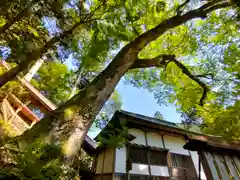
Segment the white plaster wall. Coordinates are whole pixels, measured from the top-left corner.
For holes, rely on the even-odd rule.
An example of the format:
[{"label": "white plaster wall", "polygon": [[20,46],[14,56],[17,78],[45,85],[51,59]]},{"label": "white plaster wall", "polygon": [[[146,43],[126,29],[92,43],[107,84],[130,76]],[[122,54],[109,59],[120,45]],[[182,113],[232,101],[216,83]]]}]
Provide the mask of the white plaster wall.
[{"label": "white plaster wall", "polygon": [[129,129],[128,132],[130,134],[131,134],[136,137],[134,140],[130,141],[130,143],[132,143],[142,145],[146,145],[145,136],[145,135],[144,131],[143,131],[139,129],[131,128],[133,129]]},{"label": "white plaster wall", "polygon": [[169,148],[169,152],[176,153],[176,154],[189,155],[189,154],[188,150],[186,150],[182,147],[186,144],[185,142],[182,138],[173,136],[165,135],[163,136],[164,140],[165,146],[168,150]]},{"label": "white plaster wall", "polygon": [[132,163],[132,170],[129,171],[130,174],[140,174],[149,175],[149,172],[148,165],[144,164],[140,164]]},{"label": "white plaster wall", "polygon": [[[189,151],[191,155],[193,161],[197,174],[198,176],[199,174],[198,163],[199,157],[196,151]],[[201,179],[203,180],[206,180],[207,179],[202,166],[201,164],[201,173],[200,171],[201,175]]]},{"label": "white plaster wall", "polygon": [[114,152],[113,154],[114,150],[113,148],[107,148],[105,151],[104,167],[103,172],[105,173],[109,173],[113,172],[113,160],[114,156],[113,158]]},{"label": "white plaster wall", "polygon": [[149,146],[163,148],[163,144],[162,140],[161,135],[158,134],[153,132],[148,132],[147,134],[147,138],[148,144]]},{"label": "white plaster wall", "polygon": [[96,169],[96,174],[101,174],[102,172],[103,161],[104,155],[104,151],[103,151],[98,155]]},{"label": "white plaster wall", "polygon": [[125,146],[121,148],[116,148],[115,161],[115,172],[118,173],[126,173],[126,148]]},{"label": "white plaster wall", "polygon": [[151,170],[151,175],[157,176],[161,176],[168,177],[169,175],[168,167],[166,166],[158,166],[152,165],[150,166]]}]

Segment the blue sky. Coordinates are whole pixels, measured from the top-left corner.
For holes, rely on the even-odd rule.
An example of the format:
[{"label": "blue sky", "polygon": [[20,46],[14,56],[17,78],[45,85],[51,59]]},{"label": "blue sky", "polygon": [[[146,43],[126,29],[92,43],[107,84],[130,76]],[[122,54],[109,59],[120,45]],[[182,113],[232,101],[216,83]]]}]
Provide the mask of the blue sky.
[{"label": "blue sky", "polygon": [[[160,111],[165,119],[165,120],[173,122],[180,122],[180,114],[176,112],[176,107],[173,105],[163,106],[159,106],[156,99],[154,99],[153,94],[150,93],[142,88],[140,89],[132,86],[132,85],[123,83],[123,77],[122,79],[119,83],[116,88],[118,93],[120,94],[122,102],[122,110],[128,111],[149,116],[153,116],[156,111]],[[88,135],[92,138],[93,138],[100,132],[100,128],[98,131],[95,127],[94,130],[89,130]],[[72,63],[73,61],[72,57],[71,55],[67,61],[65,62],[68,67],[72,69],[74,67]]]},{"label": "blue sky", "polygon": [[[122,82],[121,80],[117,87],[117,92],[121,95],[122,103],[122,109],[128,111],[141,114],[148,116],[153,116],[156,111],[160,111],[163,115],[163,116],[167,121],[176,122],[180,122],[180,114],[176,112],[176,107],[172,105],[166,106],[160,106],[157,104],[157,100],[153,99],[153,94],[149,93],[147,90],[136,88],[131,85],[127,85]],[[99,130],[94,130],[90,131],[89,131],[88,135],[93,138],[94,137],[101,131]]]},{"label": "blue sky", "polygon": [[[140,89],[132,86],[132,85],[123,83],[123,77],[122,79],[119,83],[116,88],[118,93],[120,94],[122,102],[122,110],[129,111],[135,113],[142,114],[148,116],[152,116],[153,118],[155,111],[159,111],[162,113],[165,120],[173,122],[180,122],[180,114],[176,112],[176,108],[174,105],[162,106],[158,105],[156,99],[154,99],[153,94],[142,88]],[[92,128],[88,133],[88,135],[92,138],[94,138],[100,131],[100,129],[96,130],[96,128]],[[73,60],[71,54],[69,58],[65,63],[71,69],[75,66],[72,64]],[[111,53],[115,54],[119,51],[117,50],[116,50]]]}]

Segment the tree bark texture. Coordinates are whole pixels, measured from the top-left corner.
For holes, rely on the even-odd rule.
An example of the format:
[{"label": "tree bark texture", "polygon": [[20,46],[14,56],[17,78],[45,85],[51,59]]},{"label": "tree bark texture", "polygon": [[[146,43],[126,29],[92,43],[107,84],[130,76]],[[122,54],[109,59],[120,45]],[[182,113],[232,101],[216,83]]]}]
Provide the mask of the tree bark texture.
[{"label": "tree bark texture", "polygon": [[164,21],[154,28],[144,33],[131,42],[120,50],[120,51],[107,67],[97,76],[89,86],[81,91],[64,104],[41,120],[41,122],[36,125],[31,129],[27,131],[21,136],[15,139],[14,141],[25,141],[29,143],[42,136],[48,143],[58,145],[61,147],[64,158],[65,164],[71,164],[72,161],[75,155],[79,150],[86,134],[88,131],[94,119],[108,99],[121,78],[134,64],[138,58],[138,54],[144,47],[170,29],[178,26],[192,19],[206,16],[205,8],[199,8],[199,9],[190,11],[183,15],[177,15],[169,19]]}]

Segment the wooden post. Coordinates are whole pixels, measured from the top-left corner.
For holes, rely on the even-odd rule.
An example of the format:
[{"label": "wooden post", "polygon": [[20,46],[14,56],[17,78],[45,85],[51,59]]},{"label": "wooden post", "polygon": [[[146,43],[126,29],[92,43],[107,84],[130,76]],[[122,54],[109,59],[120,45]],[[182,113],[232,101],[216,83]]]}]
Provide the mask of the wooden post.
[{"label": "wooden post", "polygon": [[[169,175],[169,176],[171,180],[172,172],[172,162],[170,153],[168,151],[167,156],[167,163]],[[163,148],[166,149],[164,138],[163,134],[162,136],[161,134],[161,139],[163,144]]]},{"label": "wooden post", "polygon": [[105,153],[106,149],[104,149],[103,156],[102,170],[101,176],[101,180],[105,180],[103,178],[104,173],[104,169],[105,157]]},{"label": "wooden post", "polygon": [[148,147],[147,156],[148,166],[149,174],[151,177],[151,171],[150,158],[150,149],[148,145],[147,134],[144,130],[145,140],[146,146]]},{"label": "wooden post", "polygon": [[199,155],[201,159],[201,161],[203,165],[204,171],[208,180],[217,180],[221,179],[220,175],[218,174],[218,170],[216,169],[214,157],[209,152],[199,151]]},{"label": "wooden post", "polygon": [[234,177],[236,179],[240,178],[240,176],[238,176],[238,174],[234,166],[233,161],[231,157],[232,156],[224,155],[225,160],[228,167],[233,178]]},{"label": "wooden post", "polygon": [[201,180],[201,163],[200,154],[198,152],[198,168],[199,176],[199,180]]},{"label": "wooden post", "polygon": [[116,155],[116,147],[113,147],[113,158],[112,171],[113,171],[112,174],[112,180],[114,180],[115,173],[115,169]]},{"label": "wooden post", "polygon": [[126,147],[126,168],[127,176],[127,180],[130,180],[130,175],[129,171],[130,171],[128,167],[128,162],[129,164],[128,160],[129,162],[129,145],[127,142]]},{"label": "wooden post", "polygon": [[31,81],[31,80],[36,73],[42,65],[44,61],[45,60],[40,59],[36,61],[34,65],[30,68],[28,72],[24,77],[27,81]]}]

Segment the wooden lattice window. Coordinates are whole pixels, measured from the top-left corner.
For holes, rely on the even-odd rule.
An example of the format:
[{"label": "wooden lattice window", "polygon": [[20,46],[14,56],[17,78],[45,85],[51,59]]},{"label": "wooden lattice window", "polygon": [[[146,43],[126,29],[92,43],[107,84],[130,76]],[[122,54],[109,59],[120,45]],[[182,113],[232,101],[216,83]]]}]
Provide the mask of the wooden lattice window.
[{"label": "wooden lattice window", "polygon": [[193,163],[191,156],[182,155],[178,154],[171,153],[171,158],[172,166],[177,168],[173,168],[172,171],[172,173],[179,174],[175,176],[184,176],[194,178],[198,177],[197,176],[194,164]]},{"label": "wooden lattice window", "polygon": [[148,150],[146,148],[136,147],[131,147],[130,145],[129,150],[129,157],[132,162],[133,163],[148,164],[148,160],[147,155]]},{"label": "wooden lattice window", "polygon": [[150,164],[152,165],[167,166],[167,153],[166,151],[150,150]]},{"label": "wooden lattice window", "polygon": [[171,159],[173,168],[174,167],[184,167],[184,160],[185,156],[183,155],[175,154],[171,153]]}]

